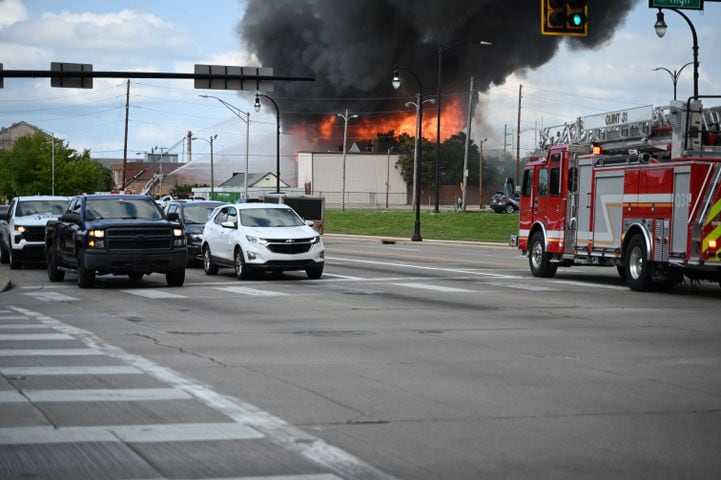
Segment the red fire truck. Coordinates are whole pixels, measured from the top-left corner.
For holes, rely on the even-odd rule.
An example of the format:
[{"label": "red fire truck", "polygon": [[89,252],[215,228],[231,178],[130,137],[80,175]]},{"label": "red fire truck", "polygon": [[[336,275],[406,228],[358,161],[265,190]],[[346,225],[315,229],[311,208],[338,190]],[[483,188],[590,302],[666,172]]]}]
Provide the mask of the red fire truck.
[{"label": "red fire truck", "polygon": [[704,108],[697,98],[688,102],[674,102],[668,107],[646,107],[579,118],[573,123],[544,129],[540,149],[525,166],[521,186],[519,232],[516,243],[524,254],[528,253],[530,270],[536,277],[552,277],[559,267],[578,265],[615,266],[631,290],[669,289],[687,277],[694,280],[721,282],[721,121],[721,107]]}]

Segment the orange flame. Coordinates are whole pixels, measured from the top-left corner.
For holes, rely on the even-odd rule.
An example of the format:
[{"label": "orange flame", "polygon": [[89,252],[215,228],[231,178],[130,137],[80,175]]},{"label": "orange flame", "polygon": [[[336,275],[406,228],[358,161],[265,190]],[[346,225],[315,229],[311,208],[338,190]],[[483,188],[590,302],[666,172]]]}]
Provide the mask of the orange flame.
[{"label": "orange flame", "polygon": [[[383,133],[393,130],[397,136],[404,133],[412,137],[416,136],[416,109],[412,108],[405,112],[396,113],[380,117],[362,117],[348,121],[348,136],[349,142],[356,140],[366,141],[376,137],[378,133]],[[329,115],[321,120],[315,127],[307,125],[294,127],[294,133],[311,142],[315,142],[336,140],[338,144],[342,144],[344,121],[334,115]],[[452,98],[445,101],[442,107],[441,120],[441,139],[443,142],[466,127],[466,113],[459,98]],[[437,110],[434,105],[426,103],[424,107],[423,124],[423,138],[429,141],[436,141]]]}]

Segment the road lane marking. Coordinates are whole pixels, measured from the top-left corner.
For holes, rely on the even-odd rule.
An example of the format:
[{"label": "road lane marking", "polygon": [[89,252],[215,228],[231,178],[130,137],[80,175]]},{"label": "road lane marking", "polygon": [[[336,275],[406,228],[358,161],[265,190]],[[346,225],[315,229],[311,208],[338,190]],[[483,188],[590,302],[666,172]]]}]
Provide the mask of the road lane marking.
[{"label": "road lane marking", "polygon": [[394,477],[383,472],[352,454],[330,444],[267,412],[260,409],[254,405],[236,398],[221,394],[192,379],[143,357],[127,353],[118,347],[106,343],[91,332],[69,325],[37,312],[18,307],[12,307],[14,311],[32,318],[56,330],[73,336],[87,346],[135,367],[150,375],[158,380],[190,395],[207,406],[216,410],[240,424],[247,425],[265,435],[267,441],[318,465],[323,466],[336,473],[342,478],[364,478],[376,480],[392,480]]},{"label": "road lane marking", "polygon": [[486,276],[501,278],[523,278],[519,276],[511,276],[504,274],[500,274],[485,272],[478,272],[473,269],[438,267],[433,267],[425,265],[420,265],[401,263],[397,263],[382,261],[365,260],[340,257],[326,257],[327,260],[375,265],[389,266],[434,271]]},{"label": "road lane marking", "polygon": [[406,283],[393,283],[393,285],[404,287],[428,290],[446,293],[465,293],[474,292],[474,290],[462,289],[461,288],[447,287],[439,285],[435,285],[424,283],[419,283],[410,282]]},{"label": "road lane marking", "polygon": [[52,334],[0,334],[0,341],[31,341],[54,340],[75,340],[75,338],[69,335],[61,333],[54,333]]},{"label": "road lane marking", "polygon": [[68,296],[57,292],[40,291],[36,292],[25,293],[23,294],[34,298],[41,301],[50,302],[74,301],[78,301],[81,299],[74,297]]},{"label": "road lane marking", "polygon": [[49,403],[62,402],[86,402],[121,401],[123,402],[134,401],[184,400],[193,398],[190,394],[182,390],[175,388],[139,388],[135,389],[68,389],[46,390],[27,390],[23,391],[24,395],[28,397],[32,402],[45,402]]},{"label": "road lane marking", "polygon": [[96,426],[84,427],[22,427],[0,428],[0,444],[7,445],[90,442],[156,443],[160,442],[238,440],[259,439],[264,437],[261,433],[247,426],[235,423],[190,423],[188,424],[128,425]]},{"label": "road lane marking", "polygon": [[125,290],[121,290],[122,292],[150,299],[170,299],[189,298],[187,296],[172,293],[161,290],[149,289],[127,289]]},{"label": "road lane marking", "polygon": [[81,348],[77,349],[69,348],[59,348],[55,349],[0,349],[0,357],[21,357],[26,356],[30,357],[43,356],[79,356],[104,355],[100,352],[90,348]]},{"label": "road lane marking", "polygon": [[244,295],[255,296],[285,296],[290,294],[286,293],[268,290],[262,290],[246,287],[234,286],[236,287],[230,286],[232,287],[214,287],[218,290]]},{"label": "road lane marking", "polygon": [[561,289],[556,288],[548,287],[540,285],[517,283],[490,282],[483,282],[482,285],[490,285],[502,288],[518,289],[522,290],[533,291],[557,291]]},{"label": "road lane marking", "polygon": [[14,403],[25,402],[28,400],[18,392],[14,390],[2,390],[0,393],[0,404],[5,403]]},{"label": "road lane marking", "polygon": [[28,367],[0,367],[0,374],[8,376],[29,376],[52,375],[121,375],[144,374],[139,370],[130,366],[75,366],[47,367],[32,366]]},{"label": "road lane marking", "polygon": [[329,273],[325,272],[322,276],[336,278],[347,280],[363,280],[363,278],[355,276],[342,275]]},{"label": "road lane marking", "polygon": [[0,330],[5,330],[26,329],[47,329],[47,327],[43,325],[39,324],[6,324],[4,325],[0,325]]}]

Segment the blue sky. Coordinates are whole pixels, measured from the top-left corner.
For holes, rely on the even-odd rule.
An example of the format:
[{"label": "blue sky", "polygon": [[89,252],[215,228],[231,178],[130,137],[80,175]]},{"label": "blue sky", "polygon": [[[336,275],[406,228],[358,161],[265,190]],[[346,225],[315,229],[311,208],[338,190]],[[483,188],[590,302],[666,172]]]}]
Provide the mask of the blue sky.
[{"label": "blue sky", "polygon": [[[171,1],[1,0],[0,5],[0,60],[6,69],[48,69],[51,61],[91,63],[96,70],[192,71],[195,63],[258,66],[258,61],[246,51],[235,30],[244,10],[242,0]],[[610,42],[592,51],[561,48],[553,60],[537,70],[518,72],[484,94],[472,130],[475,141],[488,138],[483,150],[503,150],[504,124],[510,132],[517,124],[518,85],[523,83],[522,153],[533,148],[536,126],[558,124],[580,116],[647,105],[665,105],[672,98],[672,81],[668,73],[651,71],[660,65],[673,70],[692,60],[691,31],[680,16],[667,12],[668,34],[661,40],[654,33],[655,12],[641,0]],[[132,80],[128,150],[130,158],[156,147],[169,147],[179,141],[190,129],[198,138],[219,135],[215,143],[219,168],[237,171],[245,150],[245,125],[217,101],[197,97],[201,94],[216,95],[251,114],[251,171],[274,171],[275,119],[272,111],[253,112],[253,93],[195,90],[191,81]],[[49,79],[6,79],[0,94],[0,128],[24,120],[64,138],[76,150],[91,149],[93,156],[122,158],[125,111],[125,81],[120,79],[96,79],[94,90],[51,89]],[[721,43],[721,3],[707,3],[705,13],[687,11],[698,32],[701,65],[699,87],[701,94],[721,93],[718,48]],[[679,99],[692,94],[691,65],[684,70],[678,82]],[[282,136],[284,163],[288,165],[296,144],[290,135]],[[206,162],[209,144],[193,142],[194,162]]]}]

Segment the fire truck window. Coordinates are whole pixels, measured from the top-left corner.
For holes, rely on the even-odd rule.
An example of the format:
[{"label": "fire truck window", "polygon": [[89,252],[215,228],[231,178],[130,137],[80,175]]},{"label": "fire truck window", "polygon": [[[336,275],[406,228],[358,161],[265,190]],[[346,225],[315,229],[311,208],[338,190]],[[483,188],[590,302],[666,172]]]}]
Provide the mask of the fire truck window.
[{"label": "fire truck window", "polygon": [[568,183],[568,188],[569,192],[574,193],[577,191],[577,168],[572,166],[569,170]]},{"label": "fire truck window", "polygon": [[538,188],[538,192],[539,196],[544,196],[548,195],[549,179],[549,173],[547,169],[539,169]]},{"label": "fire truck window", "polygon": [[560,168],[550,168],[550,195],[560,195]]},{"label": "fire truck window", "polygon": [[523,175],[522,184],[522,188],[521,195],[525,197],[531,196],[532,188],[532,176],[533,170],[525,170]]},{"label": "fire truck window", "polygon": [[556,153],[552,154],[550,159],[551,163],[559,163],[561,159],[561,154],[559,153]]}]

